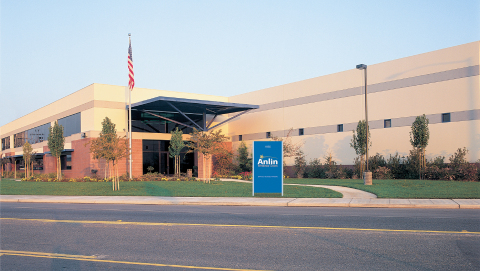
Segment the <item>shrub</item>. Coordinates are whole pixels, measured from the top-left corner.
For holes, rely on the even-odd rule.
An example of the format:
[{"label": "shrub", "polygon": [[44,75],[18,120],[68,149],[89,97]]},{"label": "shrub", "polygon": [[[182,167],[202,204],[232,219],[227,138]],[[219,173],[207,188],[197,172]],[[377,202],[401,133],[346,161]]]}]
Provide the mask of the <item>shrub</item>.
[{"label": "shrub", "polygon": [[344,168],[344,171],[347,179],[353,179],[354,175],[354,170],[350,168]]},{"label": "shrub", "polygon": [[244,180],[252,180],[252,172],[242,172],[241,174],[240,172],[241,179]]},{"label": "shrub", "polygon": [[433,166],[433,165],[438,167],[439,168],[443,168],[447,166],[444,161],[445,161],[445,157],[443,156],[438,156],[427,162],[427,166]]},{"label": "shrub", "polygon": [[459,180],[474,181],[478,180],[478,171],[475,165],[471,164],[467,161],[466,156],[469,151],[465,148],[460,148],[449,158],[450,162],[450,166],[452,174],[454,180]]},{"label": "shrub", "polygon": [[373,172],[378,168],[381,167],[386,167],[387,164],[382,154],[377,153],[373,156],[369,157],[368,162],[369,160],[369,170]]},{"label": "shrub", "polygon": [[389,168],[393,179],[405,179],[405,166],[403,162],[405,159],[405,157],[402,157],[396,152],[394,156],[390,155],[387,161],[387,168]]},{"label": "shrub", "polygon": [[390,169],[384,166],[379,166],[381,167],[377,167],[372,173],[372,177],[375,179],[391,179],[393,178],[393,174],[392,174]]},{"label": "shrub", "polygon": [[237,150],[237,157],[236,159],[238,163],[237,169],[237,173],[244,172],[248,172],[252,171],[253,163],[252,157],[249,157],[250,155],[247,148],[246,144],[242,141],[239,146]]},{"label": "shrub", "polygon": [[305,156],[303,152],[304,151],[300,151],[300,155],[295,157],[295,165],[294,163],[295,176],[298,178],[303,178],[306,172],[307,163],[306,162]]},{"label": "shrub", "polygon": [[[233,154],[229,152],[224,153],[216,154],[213,158],[213,168],[214,174],[225,176],[226,175],[230,175],[234,173],[235,171],[236,166],[233,162]],[[212,177],[214,177],[213,175],[212,173]]]},{"label": "shrub", "polygon": [[316,158],[310,161],[307,167],[307,177],[310,178],[325,178],[325,171],[322,164],[321,165],[320,159]]},{"label": "shrub", "polygon": [[344,179],[346,178],[346,174],[342,167],[337,164],[334,160],[331,153],[329,153],[324,157],[325,159],[324,167],[325,173],[325,178],[334,179]]},{"label": "shrub", "polygon": [[420,154],[420,149],[412,149],[414,150],[410,150],[410,154],[406,158],[404,161],[405,169],[405,174],[404,178],[409,179],[418,179],[419,177],[419,171],[418,173],[420,157],[421,153]]}]

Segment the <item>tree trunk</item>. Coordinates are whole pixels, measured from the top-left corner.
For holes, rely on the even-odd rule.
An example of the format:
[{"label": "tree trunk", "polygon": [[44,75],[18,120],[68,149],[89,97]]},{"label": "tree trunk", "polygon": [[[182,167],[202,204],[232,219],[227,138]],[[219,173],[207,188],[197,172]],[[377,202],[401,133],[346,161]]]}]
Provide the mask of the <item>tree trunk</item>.
[{"label": "tree trunk", "polygon": [[109,173],[109,179],[111,179],[112,183],[112,190],[115,191],[116,189],[116,185],[115,180],[116,179],[112,178],[111,169],[109,165],[109,161],[108,163]]},{"label": "tree trunk", "polygon": [[426,167],[426,160],[425,155],[426,149],[424,148],[422,149],[423,153],[422,155],[423,161],[423,166],[422,164],[423,169],[422,174],[423,179],[425,179],[424,176],[423,177]]},{"label": "tree trunk", "polygon": [[418,167],[419,173],[419,179],[422,180],[422,167],[423,163],[422,154],[423,153],[421,149],[422,148],[418,149],[417,148],[417,152],[419,156],[418,165],[419,169]]},{"label": "tree trunk", "polygon": [[180,155],[177,155],[176,159],[177,159],[176,163],[177,167],[177,176],[180,177]]},{"label": "tree trunk", "polygon": [[364,159],[365,161],[364,155],[361,155],[361,158],[360,171],[361,176],[359,176],[362,180],[363,176],[365,169],[365,163]]},{"label": "tree trunk", "polygon": [[57,180],[60,181],[61,181],[61,158],[59,155],[57,158],[56,168],[57,166]]},{"label": "tree trunk", "polygon": [[210,179],[211,175],[210,168],[211,168],[209,162],[210,164],[210,157],[211,159],[210,155],[207,159],[206,157],[207,163],[206,161],[207,173],[207,179],[208,183],[210,183]]},{"label": "tree trunk", "polygon": [[115,172],[116,175],[117,181],[117,190],[119,190],[119,183],[118,168],[118,163],[116,166],[116,172],[115,170],[116,174]]}]

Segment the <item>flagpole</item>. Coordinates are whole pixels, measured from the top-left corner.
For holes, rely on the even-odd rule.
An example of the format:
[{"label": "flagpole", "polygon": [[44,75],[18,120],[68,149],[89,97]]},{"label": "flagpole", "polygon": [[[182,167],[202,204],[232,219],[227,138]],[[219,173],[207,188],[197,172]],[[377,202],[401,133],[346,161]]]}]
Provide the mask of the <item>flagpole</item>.
[{"label": "flagpole", "polygon": [[[131,93],[133,89],[130,89],[129,87],[129,114],[129,148],[129,178],[132,179],[132,125],[131,106]],[[131,35],[130,33],[128,34],[129,38],[129,45],[131,45]]]}]

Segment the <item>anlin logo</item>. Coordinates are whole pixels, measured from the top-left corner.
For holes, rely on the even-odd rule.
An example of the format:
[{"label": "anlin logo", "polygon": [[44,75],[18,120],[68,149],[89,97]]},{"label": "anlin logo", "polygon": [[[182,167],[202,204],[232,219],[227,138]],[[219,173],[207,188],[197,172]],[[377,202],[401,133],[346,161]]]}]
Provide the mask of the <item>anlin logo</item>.
[{"label": "anlin logo", "polygon": [[270,158],[265,157],[262,155],[260,155],[260,159],[259,159],[257,164],[260,165],[278,165],[278,160],[276,159],[271,159],[276,157],[268,157]]}]

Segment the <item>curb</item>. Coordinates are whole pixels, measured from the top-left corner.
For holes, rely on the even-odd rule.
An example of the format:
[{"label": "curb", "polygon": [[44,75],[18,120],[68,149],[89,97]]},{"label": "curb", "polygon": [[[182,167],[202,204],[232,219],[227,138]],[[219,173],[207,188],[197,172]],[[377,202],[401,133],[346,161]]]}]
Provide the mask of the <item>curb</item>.
[{"label": "curb", "polygon": [[145,196],[39,196],[17,195],[0,195],[0,202],[39,203],[68,203],[91,204],[128,204],[151,205],[200,205],[223,206],[266,206],[289,207],[346,207],[369,208],[418,208],[441,209],[480,209],[480,199],[394,199],[372,198],[367,199],[361,198],[252,198],[230,197],[226,198],[214,197],[167,197]]}]

